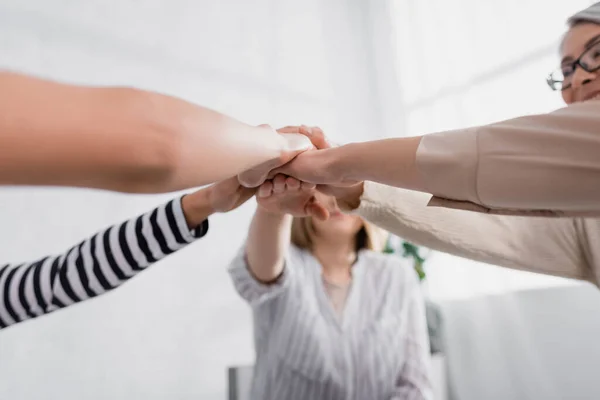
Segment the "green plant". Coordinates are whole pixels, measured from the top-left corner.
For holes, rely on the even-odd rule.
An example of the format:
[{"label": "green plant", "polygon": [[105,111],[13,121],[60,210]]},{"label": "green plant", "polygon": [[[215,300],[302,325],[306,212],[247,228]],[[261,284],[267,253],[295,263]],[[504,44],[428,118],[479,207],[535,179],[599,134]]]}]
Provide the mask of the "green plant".
[{"label": "green plant", "polygon": [[426,274],[424,270],[423,266],[425,259],[420,253],[420,247],[409,242],[402,240],[399,246],[395,246],[393,242],[392,237],[390,237],[387,242],[383,252],[390,254],[400,254],[400,256],[407,258],[412,258],[414,263],[414,268],[418,275],[421,282],[426,278]]}]

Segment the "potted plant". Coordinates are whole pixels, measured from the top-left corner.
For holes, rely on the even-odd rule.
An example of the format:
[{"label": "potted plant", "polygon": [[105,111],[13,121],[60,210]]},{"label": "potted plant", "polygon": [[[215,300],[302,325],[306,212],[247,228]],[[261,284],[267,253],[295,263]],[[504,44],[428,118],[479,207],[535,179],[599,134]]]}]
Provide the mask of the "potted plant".
[{"label": "potted plant", "polygon": [[[424,268],[424,264],[426,260],[426,256],[422,255],[422,247],[414,244],[392,235],[387,240],[383,253],[396,254],[404,258],[408,258],[413,260],[413,266],[421,283],[425,280],[427,275]],[[441,311],[439,305],[426,298],[425,301],[425,309],[430,341],[430,347],[431,355],[442,351],[442,339],[441,335],[442,331]]]}]

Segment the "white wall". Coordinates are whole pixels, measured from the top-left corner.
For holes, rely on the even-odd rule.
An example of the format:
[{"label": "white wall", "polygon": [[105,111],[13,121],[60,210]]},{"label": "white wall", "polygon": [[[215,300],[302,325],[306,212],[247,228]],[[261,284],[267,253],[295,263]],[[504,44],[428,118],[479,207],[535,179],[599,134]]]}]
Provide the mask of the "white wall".
[{"label": "white wall", "polygon": [[[7,68],[73,82],[104,85],[123,84],[166,92],[225,112],[251,123],[291,124],[295,123],[318,124],[326,128],[335,141],[363,140],[379,132],[365,23],[360,1],[226,0],[215,1],[169,0],[52,0],[1,0],[0,5],[0,67]],[[250,203],[234,213],[212,217],[209,236],[150,269],[116,291],[71,308],[0,332],[0,399],[224,399],[226,394],[226,366],[252,362],[251,323],[248,308],[234,293],[225,270],[228,261],[243,240],[254,205]],[[171,196],[128,196],[85,190],[57,189],[1,189],[0,194],[0,262],[23,261],[61,251],[100,228],[146,210]]]}]

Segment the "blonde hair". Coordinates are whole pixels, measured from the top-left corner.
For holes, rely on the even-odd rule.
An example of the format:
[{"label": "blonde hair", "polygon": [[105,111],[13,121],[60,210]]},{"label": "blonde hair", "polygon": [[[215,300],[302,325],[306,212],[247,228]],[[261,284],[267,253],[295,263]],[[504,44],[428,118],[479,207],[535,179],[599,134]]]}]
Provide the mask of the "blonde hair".
[{"label": "blonde hair", "polygon": [[[388,232],[362,219],[363,225],[356,235],[356,250],[366,249],[381,253],[384,250],[389,234]],[[291,235],[291,242],[296,246],[302,249],[307,249],[312,250],[313,246],[313,240],[315,233],[311,217],[299,218],[295,217],[292,222]]]}]

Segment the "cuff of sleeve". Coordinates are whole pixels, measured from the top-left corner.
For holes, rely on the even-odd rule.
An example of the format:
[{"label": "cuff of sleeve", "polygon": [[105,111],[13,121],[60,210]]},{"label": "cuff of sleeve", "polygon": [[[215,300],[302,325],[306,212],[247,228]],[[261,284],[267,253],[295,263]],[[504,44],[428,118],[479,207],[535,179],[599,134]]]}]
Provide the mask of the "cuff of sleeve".
[{"label": "cuff of sleeve", "polygon": [[[173,212],[178,230],[181,235],[186,243],[191,243],[200,237],[204,236],[208,230],[208,220],[206,220],[194,230],[190,230],[188,227],[184,212],[182,206],[182,196],[178,199],[172,200],[173,206]],[[199,236],[195,235],[195,231],[201,235]]]},{"label": "cuff of sleeve", "polygon": [[424,182],[426,190],[436,197],[464,201],[469,201],[477,204],[481,204],[477,191],[478,157],[477,128],[466,129],[437,133],[423,136],[417,151],[416,160],[417,168]]},{"label": "cuff of sleeve", "polygon": [[281,274],[275,282],[266,284],[257,280],[250,271],[245,255],[245,245],[230,267],[229,272],[232,278],[234,285],[241,296],[252,305],[259,303],[276,296],[285,290],[290,285],[291,277],[291,272],[288,266],[288,261],[287,257]]},{"label": "cuff of sleeve", "polygon": [[365,180],[363,194],[361,195],[359,207],[351,212],[357,214],[368,220],[377,221],[383,221],[390,218],[390,213],[397,216],[402,216],[406,214],[414,214],[415,210],[425,207],[431,196],[419,192],[401,189],[378,183]]},{"label": "cuff of sleeve", "polygon": [[388,208],[386,203],[391,197],[395,197],[394,193],[390,193],[389,186],[365,180],[363,192],[360,198],[360,202],[358,207],[349,213],[359,215],[368,220],[378,220],[381,215],[385,213],[384,210]]}]

